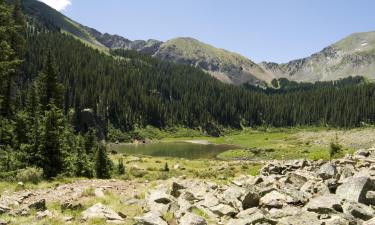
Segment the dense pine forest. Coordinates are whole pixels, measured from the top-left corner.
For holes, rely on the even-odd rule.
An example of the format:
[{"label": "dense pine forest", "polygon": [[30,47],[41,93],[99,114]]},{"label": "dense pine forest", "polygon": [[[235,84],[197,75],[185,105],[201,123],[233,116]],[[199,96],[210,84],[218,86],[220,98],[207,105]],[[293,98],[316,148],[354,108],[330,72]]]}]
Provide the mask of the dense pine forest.
[{"label": "dense pine forest", "polygon": [[165,62],[137,52],[117,50],[107,52],[94,49],[71,36],[61,33],[58,28],[48,29],[24,17],[19,3],[8,5],[0,0],[0,124],[0,166],[1,176],[9,176],[19,169],[32,168],[42,168],[44,176],[48,178],[55,177],[61,174],[72,176],[98,177],[103,178],[109,177],[112,166],[101,139],[107,139],[109,127],[128,132],[150,125],[161,129],[178,126],[204,130],[213,135],[220,135],[220,130],[227,127],[239,129],[243,127],[270,126],[280,127],[289,126],[316,126],[353,127],[375,123],[375,84],[369,83],[363,78],[350,78],[340,81],[311,84],[306,83],[300,84],[286,80],[274,80],[271,88],[258,88],[246,85],[241,87],[221,83],[206,73],[193,67]]}]

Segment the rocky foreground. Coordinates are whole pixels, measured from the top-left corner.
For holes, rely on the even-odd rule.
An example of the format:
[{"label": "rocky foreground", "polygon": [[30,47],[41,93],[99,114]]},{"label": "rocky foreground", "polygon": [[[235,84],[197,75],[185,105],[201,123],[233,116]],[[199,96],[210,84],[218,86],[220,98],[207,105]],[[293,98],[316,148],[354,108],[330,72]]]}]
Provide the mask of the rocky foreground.
[{"label": "rocky foreground", "polygon": [[[100,218],[106,223],[126,224],[161,225],[175,224],[188,225],[222,224],[235,225],[265,224],[296,225],[347,225],[352,224],[375,225],[375,153],[371,150],[361,150],[352,155],[348,155],[341,159],[334,160],[330,162],[301,160],[285,161],[273,161],[264,166],[258,176],[244,176],[234,179],[231,184],[219,184],[198,179],[177,178],[160,182],[151,188],[147,184],[134,181],[100,180],[89,180],[63,185],[48,189],[32,191],[25,190],[13,193],[3,193],[0,199],[0,224],[13,224],[10,222],[1,220],[1,215],[26,216],[32,212],[36,211],[35,220],[58,217],[67,223],[85,223],[91,219]],[[108,191],[118,197],[124,206],[117,212],[99,201],[87,205],[81,204],[88,186],[93,190],[92,194],[100,198],[104,196]],[[61,201],[61,210],[79,210],[79,215],[68,217],[57,214],[46,207],[46,202],[56,202]],[[134,204],[140,206],[144,209],[135,217],[129,216],[127,207]],[[141,194],[148,190],[144,198],[135,198]]]},{"label": "rocky foreground", "polygon": [[289,161],[279,161],[271,162],[262,169],[260,176],[244,176],[236,179],[229,185],[220,185],[208,182],[195,180],[183,180],[177,179],[168,184],[162,184],[146,196],[147,207],[149,211],[141,217],[136,218],[139,224],[147,224],[164,225],[168,223],[161,218],[168,212],[173,214],[178,224],[187,225],[221,224],[236,225],[265,224],[312,225],[339,225],[354,224],[375,225],[375,159],[372,155],[370,150],[360,150],[354,155],[347,155],[345,158],[329,162],[301,160]]}]

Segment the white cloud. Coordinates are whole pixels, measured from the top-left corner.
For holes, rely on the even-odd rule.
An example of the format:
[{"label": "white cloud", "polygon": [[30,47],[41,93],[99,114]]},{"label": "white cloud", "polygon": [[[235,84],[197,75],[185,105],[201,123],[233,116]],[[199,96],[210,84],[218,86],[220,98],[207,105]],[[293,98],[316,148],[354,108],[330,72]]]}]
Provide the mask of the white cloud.
[{"label": "white cloud", "polygon": [[59,11],[65,10],[67,6],[72,5],[71,0],[38,0],[45,3],[55,9]]}]

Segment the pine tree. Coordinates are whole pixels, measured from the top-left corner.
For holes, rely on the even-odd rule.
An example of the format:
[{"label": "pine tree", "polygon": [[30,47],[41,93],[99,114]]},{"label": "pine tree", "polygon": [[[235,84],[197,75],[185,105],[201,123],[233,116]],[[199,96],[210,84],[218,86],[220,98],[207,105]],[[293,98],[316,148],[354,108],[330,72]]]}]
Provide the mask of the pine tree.
[{"label": "pine tree", "polygon": [[77,153],[76,154],[76,161],[75,163],[76,171],[75,175],[79,177],[84,177],[91,178],[94,176],[93,165],[92,161],[88,155],[87,154],[84,148],[84,145],[82,136],[79,135],[77,138],[76,148]]},{"label": "pine tree", "polygon": [[96,155],[95,163],[96,173],[96,177],[102,179],[107,179],[111,178],[112,163],[107,154],[107,151],[105,146],[103,145],[105,144],[100,144],[97,150]]},{"label": "pine tree", "polygon": [[94,155],[94,150],[96,147],[97,140],[96,136],[96,132],[95,129],[89,129],[89,131],[85,134],[84,139],[84,145],[86,153],[86,154],[90,155]]},{"label": "pine tree", "polygon": [[55,177],[60,174],[63,170],[64,160],[64,155],[62,147],[62,136],[64,128],[64,117],[61,109],[55,106],[52,101],[48,106],[49,110],[45,112],[44,125],[44,135],[42,144],[41,148],[42,166],[46,178],[50,178]]},{"label": "pine tree", "polygon": [[45,65],[45,69],[43,70],[39,76],[40,78],[38,87],[39,86],[40,101],[43,110],[48,110],[49,108],[48,109],[49,104],[53,101],[55,106],[59,107],[57,108],[62,108],[63,104],[62,105],[63,99],[63,92],[62,85],[59,83],[58,78],[56,66],[52,55],[50,54],[49,54]]},{"label": "pine tree", "polygon": [[164,170],[165,172],[169,172],[169,169],[170,171],[167,161],[164,166]]},{"label": "pine tree", "polygon": [[125,168],[122,157],[121,159],[118,160],[118,174],[121,175],[125,174]]}]

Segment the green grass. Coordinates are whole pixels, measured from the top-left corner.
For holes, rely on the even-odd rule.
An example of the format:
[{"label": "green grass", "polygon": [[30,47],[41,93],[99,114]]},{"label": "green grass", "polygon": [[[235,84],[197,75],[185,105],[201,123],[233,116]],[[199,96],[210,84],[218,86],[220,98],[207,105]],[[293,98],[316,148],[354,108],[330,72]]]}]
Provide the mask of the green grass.
[{"label": "green grass", "polygon": [[[235,131],[219,138],[200,136],[189,138],[180,137],[178,138],[166,138],[162,141],[171,142],[181,140],[206,140],[215,144],[228,144],[238,146],[238,148],[224,152],[218,155],[218,159],[224,160],[245,159],[254,161],[259,160],[267,160],[274,159],[283,160],[303,158],[316,160],[317,159],[329,160],[328,146],[324,146],[310,143],[315,140],[301,141],[297,136],[297,135],[306,131],[319,132],[328,130],[326,128],[314,127],[312,128],[282,128],[278,129],[274,128],[250,129],[245,129],[242,131]],[[348,148],[344,148],[342,154],[353,152],[353,149]]]}]

